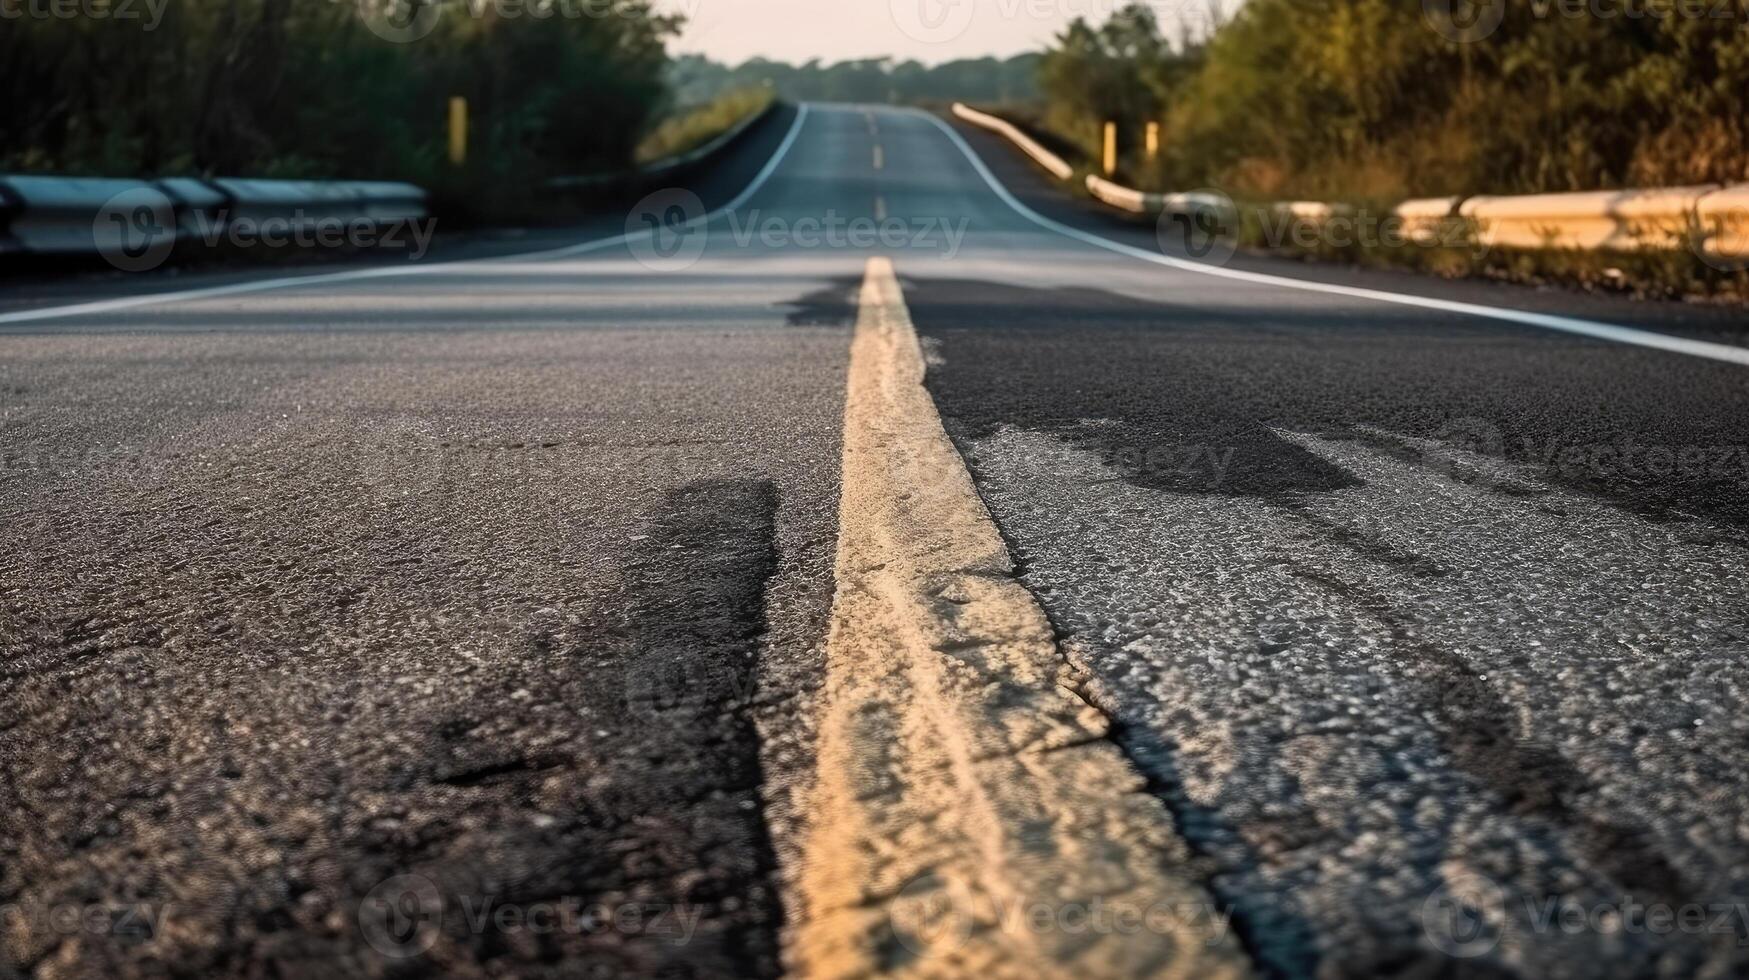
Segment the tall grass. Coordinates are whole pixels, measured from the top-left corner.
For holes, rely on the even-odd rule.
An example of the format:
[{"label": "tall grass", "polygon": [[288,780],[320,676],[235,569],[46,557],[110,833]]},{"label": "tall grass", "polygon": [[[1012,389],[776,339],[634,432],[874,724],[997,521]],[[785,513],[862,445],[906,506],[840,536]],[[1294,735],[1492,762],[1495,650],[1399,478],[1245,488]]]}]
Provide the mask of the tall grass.
[{"label": "tall grass", "polygon": [[638,145],[635,155],[636,162],[645,163],[683,154],[703,146],[744,120],[763,110],[770,105],[774,97],[770,88],[752,87],[724,93],[706,104],[682,109],[662,120]]}]

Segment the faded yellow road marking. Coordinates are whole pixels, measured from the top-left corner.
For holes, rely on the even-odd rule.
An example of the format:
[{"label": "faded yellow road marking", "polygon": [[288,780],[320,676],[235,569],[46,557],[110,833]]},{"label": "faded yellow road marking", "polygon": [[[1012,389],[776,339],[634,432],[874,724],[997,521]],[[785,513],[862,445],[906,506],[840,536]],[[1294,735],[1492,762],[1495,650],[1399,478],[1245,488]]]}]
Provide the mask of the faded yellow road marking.
[{"label": "faded yellow road marking", "polygon": [[[845,418],[840,529],[818,753],[819,771],[800,879],[804,907],[794,937],[795,963],[810,977],[916,976],[1039,977],[1236,977],[1248,966],[1207,894],[1182,871],[1190,858],[1169,814],[1108,739],[1106,717],[1075,694],[1078,684],[1039,605],[1017,580],[1009,555],[923,385],[925,366],[891,261],[878,257],[868,262],[851,356]],[[1141,924],[1129,929],[1072,928],[1097,909]]]},{"label": "faded yellow road marking", "polygon": [[886,204],[882,195],[876,195],[874,205],[874,217],[877,222],[885,221],[887,214]]}]

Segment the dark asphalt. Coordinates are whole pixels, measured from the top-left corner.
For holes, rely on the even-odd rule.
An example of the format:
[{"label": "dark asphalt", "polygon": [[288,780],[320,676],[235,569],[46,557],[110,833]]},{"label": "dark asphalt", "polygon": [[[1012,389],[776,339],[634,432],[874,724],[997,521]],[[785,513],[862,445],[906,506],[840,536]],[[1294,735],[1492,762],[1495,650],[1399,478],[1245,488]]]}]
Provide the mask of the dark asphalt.
[{"label": "dark asphalt", "polygon": [[[786,789],[811,767],[805,710],[831,597],[847,323],[791,315],[842,273],[803,265],[775,275],[709,260],[692,273],[654,272],[620,249],[578,259],[474,265],[437,275],[251,294],[7,327],[0,342],[0,971],[35,976],[771,976],[779,971],[778,834],[796,809]],[[791,120],[788,114],[734,158],[734,190],[701,189],[708,203],[726,203],[766,162]],[[116,284],[97,280],[75,300],[110,295]]]},{"label": "dark asphalt", "polygon": [[[814,696],[832,593],[844,379],[854,292],[869,254],[893,255],[931,364],[930,389],[994,516],[1127,750],[1173,813],[1203,876],[1264,973],[1279,976],[1733,976],[1748,971],[1749,726],[1739,709],[1749,688],[1749,394],[1741,367],[1521,326],[1165,269],[1045,230],[1006,206],[935,124],[917,112],[814,106],[788,154],[738,212],[677,243],[678,262],[626,249],[515,258],[625,229],[625,217],[488,244],[456,242],[439,269],[0,325],[0,971],[35,976],[757,976],[777,973],[807,809]],[[1742,342],[1739,313],[1240,257],[1233,266]],[[1154,232],[1061,197],[998,141],[965,136],[1023,201],[1073,226],[1153,248]],[[251,270],[8,285],[5,311],[278,276]],[[707,209],[729,202],[763,169],[793,120],[771,119],[698,192]],[[1727,911],[1708,928],[1648,929],[1633,903]],[[820,241],[821,223],[886,218],[901,233],[884,243]]]},{"label": "dark asphalt", "polygon": [[[1211,868],[1208,878],[1262,969],[1277,976],[1730,976],[1749,970],[1749,834],[1739,803],[1749,791],[1749,732],[1739,707],[1749,679],[1749,389],[1742,367],[1496,322],[1214,279],[1107,255],[1066,240],[1058,253],[1017,248],[1001,274],[911,268],[906,295],[933,359],[928,384],[1017,559],[1135,759]],[[1229,264],[1256,271],[1578,316],[1731,342],[1743,336],[1740,313],[1239,257]],[[1150,248],[1154,232],[1056,196],[1010,148],[967,134],[1023,201],[1070,225]],[[1691,910],[1704,925],[1647,927],[1645,906]]]}]

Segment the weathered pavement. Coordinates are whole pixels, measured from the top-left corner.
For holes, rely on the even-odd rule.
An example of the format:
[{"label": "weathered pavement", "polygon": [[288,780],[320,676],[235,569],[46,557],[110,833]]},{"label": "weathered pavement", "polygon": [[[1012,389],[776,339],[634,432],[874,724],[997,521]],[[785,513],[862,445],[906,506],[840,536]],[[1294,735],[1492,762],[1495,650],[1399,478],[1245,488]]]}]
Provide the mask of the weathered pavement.
[{"label": "weathered pavement", "polygon": [[[1727,976],[1749,965],[1749,828],[1737,803],[1749,789],[1749,729],[1738,706],[1749,683],[1749,391],[1743,367],[1492,322],[1196,276],[1122,261],[1096,272],[1015,254],[1000,277],[960,269],[916,274],[906,293],[934,363],[927,382],[1017,560],[1130,751],[1213,871],[1207,879],[1262,968],[1283,975]],[[1416,293],[1651,325],[1684,336],[1738,343],[1741,319],[1673,306],[1640,307],[1460,283],[1425,283]],[[1137,230],[1048,197],[1011,155],[968,132],[1022,199],[1075,226],[1136,243]],[[1324,281],[1401,290],[1392,274],[1311,270]],[[1648,923],[1647,907],[1690,915],[1688,924]],[[1234,265],[1283,275],[1282,267],[1240,255]]]},{"label": "weathered pavement", "polygon": [[[0,341],[6,471],[0,484],[0,821],[1,958],[34,975],[665,975],[760,976],[778,971],[774,831],[789,807],[768,799],[766,772],[809,763],[797,694],[813,676],[831,588],[846,331],[796,314],[834,269],[749,269],[710,259],[685,276],[646,269],[624,251],[587,260],[499,263],[410,279],[261,293],[8,328]],[[111,907],[130,921],[96,930],[53,917]],[[742,177],[744,185],[789,127],[786,118]],[[493,915],[550,916],[507,930]]]},{"label": "weathered pavement", "polygon": [[[1134,261],[1042,229],[1000,199],[938,126],[917,113],[814,106],[770,172],[792,119],[777,119],[702,199],[715,208],[759,182],[734,216],[714,219],[695,263],[601,250],[0,325],[0,967],[28,975],[770,975],[799,965],[816,777],[838,547],[846,370],[865,259],[891,254],[928,363],[927,388],[1074,677],[1164,825],[1156,868],[1213,897],[1204,925],[1225,924],[1250,966],[1268,975],[1731,975],[1742,972],[1747,898],[1745,651],[1749,643],[1749,393],[1740,367],[1504,324],[1200,276]],[[1736,344],[1744,325],[1731,314],[1341,270],[1287,268],[1285,273],[1591,317]],[[964,137],[1019,199],[1061,221],[1135,245],[1152,236],[1057,199],[998,143]],[[1066,949],[1091,926],[1062,917],[1084,892],[1008,895],[1032,944]],[[797,223],[881,215],[906,231],[888,242],[832,244]],[[143,290],[129,280],[13,292],[5,311]],[[1648,905],[1706,908],[1706,927],[1651,929]],[[927,973],[933,961],[906,945],[886,962]]]}]

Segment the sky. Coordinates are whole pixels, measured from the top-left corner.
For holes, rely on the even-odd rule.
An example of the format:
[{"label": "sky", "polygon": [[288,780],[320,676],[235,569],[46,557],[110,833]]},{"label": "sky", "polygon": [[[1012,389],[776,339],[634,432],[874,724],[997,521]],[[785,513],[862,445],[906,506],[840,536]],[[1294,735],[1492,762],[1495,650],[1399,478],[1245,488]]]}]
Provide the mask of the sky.
[{"label": "sky", "polygon": [[[797,63],[814,58],[829,62],[857,58],[889,56],[932,64],[964,57],[1006,56],[1039,49],[1077,15],[1099,24],[1125,0],[661,0],[667,10],[687,15],[688,25],[671,50],[682,53],[698,53],[733,65],[755,56]],[[1177,18],[1206,19],[1210,0],[1148,0],[1165,25]]]}]

